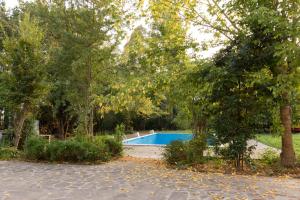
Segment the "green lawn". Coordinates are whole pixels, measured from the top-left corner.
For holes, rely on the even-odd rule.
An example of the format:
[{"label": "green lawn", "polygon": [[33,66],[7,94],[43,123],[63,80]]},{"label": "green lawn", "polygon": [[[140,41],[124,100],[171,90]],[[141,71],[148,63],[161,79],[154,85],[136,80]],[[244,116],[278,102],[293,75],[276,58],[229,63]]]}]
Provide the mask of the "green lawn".
[{"label": "green lawn", "polygon": [[[257,140],[263,143],[272,147],[279,148],[280,150],[281,146],[281,137],[279,136],[275,136],[267,134],[258,134],[257,136]],[[300,134],[293,134],[293,139],[295,151],[298,156],[300,156]]]}]

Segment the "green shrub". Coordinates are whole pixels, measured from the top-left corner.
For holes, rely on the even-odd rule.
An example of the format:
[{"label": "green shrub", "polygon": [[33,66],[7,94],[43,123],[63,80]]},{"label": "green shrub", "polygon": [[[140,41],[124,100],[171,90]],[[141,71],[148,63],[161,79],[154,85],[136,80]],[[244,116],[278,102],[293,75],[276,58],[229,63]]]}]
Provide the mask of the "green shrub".
[{"label": "green shrub", "polygon": [[195,164],[196,163],[203,163],[203,154],[205,149],[207,149],[207,145],[206,138],[204,135],[199,135],[201,136],[198,136],[189,141],[187,151],[188,149],[188,162],[191,163]]},{"label": "green shrub", "polygon": [[261,159],[263,163],[268,164],[266,165],[271,165],[279,161],[279,156],[275,151],[270,148],[268,148],[262,155]]},{"label": "green shrub", "polygon": [[91,161],[98,161],[96,160],[103,161],[108,161],[113,157],[107,145],[104,144],[106,143],[84,143],[85,146],[86,144],[86,158],[84,159]]},{"label": "green shrub", "polygon": [[163,154],[165,160],[168,164],[173,165],[177,165],[177,166],[189,164],[203,163],[204,159],[203,158],[203,153],[207,146],[206,140],[204,136],[199,136],[194,138],[188,142],[178,141],[173,141],[171,144],[167,145]]},{"label": "green shrub", "polygon": [[65,149],[64,141],[54,140],[52,142],[46,146],[46,157],[45,155],[46,160],[53,161],[63,161],[64,159],[64,147]]},{"label": "green shrub", "polygon": [[77,136],[75,137],[64,141],[58,140],[53,140],[50,144],[46,143],[43,139],[34,137],[27,139],[25,147],[25,152],[26,158],[36,160],[62,161],[73,162],[81,162],[86,161],[90,162],[101,161],[108,161],[113,157],[121,155],[122,149],[122,144],[113,138],[96,136],[98,137]]},{"label": "green shrub", "polygon": [[40,137],[36,136],[31,136],[26,140],[24,148],[25,157],[28,159],[37,160],[42,160],[46,159],[46,153],[45,155],[46,150],[47,140],[44,139]]},{"label": "green shrub", "polygon": [[118,141],[122,141],[123,139],[123,137],[125,133],[125,126],[122,122],[122,124],[117,125],[115,129],[115,136]]},{"label": "green shrub", "polygon": [[0,147],[0,160],[9,160],[18,158],[20,155],[19,150],[18,152],[15,148],[11,147]]},{"label": "green shrub", "polygon": [[52,161],[63,161],[74,162],[91,161],[95,161],[99,160],[101,161],[105,161],[109,160],[110,156],[108,151],[105,148],[104,144],[97,143],[99,144],[97,144],[87,140],[85,141],[80,141],[72,139],[71,140],[61,141],[57,140],[50,143],[47,148],[47,153],[49,156],[49,160]]},{"label": "green shrub", "polygon": [[177,165],[186,164],[188,160],[187,147],[188,147],[186,142],[181,141],[174,141],[167,145],[163,154],[165,160],[168,164],[173,165]]},{"label": "green shrub", "polygon": [[107,145],[108,150],[111,154],[113,156],[120,156],[122,154],[123,148],[122,142],[118,140],[111,138],[105,138],[104,140],[104,144]]},{"label": "green shrub", "polygon": [[0,147],[9,147],[13,145],[13,139],[14,135],[13,133],[13,129],[5,129],[3,132],[2,138],[0,142]]}]

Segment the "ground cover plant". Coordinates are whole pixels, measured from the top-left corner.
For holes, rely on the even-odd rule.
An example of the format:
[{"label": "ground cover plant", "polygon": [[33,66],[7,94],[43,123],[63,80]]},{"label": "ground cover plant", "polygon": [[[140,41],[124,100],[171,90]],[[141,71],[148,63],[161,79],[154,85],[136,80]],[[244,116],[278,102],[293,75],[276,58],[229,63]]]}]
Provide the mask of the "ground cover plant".
[{"label": "ground cover plant", "polygon": [[85,162],[108,161],[114,158],[121,156],[122,152],[122,145],[120,141],[115,139],[111,137],[103,136],[92,137],[82,136],[78,136],[63,141],[61,140],[54,140],[49,143],[48,141],[40,137],[36,136],[31,136],[26,140],[24,148],[24,156],[26,159],[38,161],[45,161],[68,162]]},{"label": "ground cover plant", "polygon": [[21,156],[19,151],[12,147],[6,147],[0,146],[0,160],[8,160],[19,159]]}]

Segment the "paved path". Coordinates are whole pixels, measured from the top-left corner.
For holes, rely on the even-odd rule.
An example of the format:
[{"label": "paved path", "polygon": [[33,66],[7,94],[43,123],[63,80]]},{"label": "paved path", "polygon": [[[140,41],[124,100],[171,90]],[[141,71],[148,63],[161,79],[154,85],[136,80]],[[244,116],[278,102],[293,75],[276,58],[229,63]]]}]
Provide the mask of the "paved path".
[{"label": "paved path", "polygon": [[128,156],[138,158],[147,158],[158,159],[162,159],[163,157],[164,147],[156,146],[133,146],[127,145],[125,146],[124,147],[124,152],[125,156]]},{"label": "paved path", "polygon": [[252,156],[251,154],[251,157],[255,159],[261,158],[261,155],[267,150],[271,150],[276,153],[277,153],[279,157],[281,150],[279,149],[277,149],[273,147],[271,147],[255,140],[249,140],[248,142],[248,146],[253,146],[254,144],[255,148],[255,149]]},{"label": "paved path", "polygon": [[188,171],[179,171],[167,169],[158,165],[133,161],[116,161],[101,165],[71,165],[43,164],[9,161],[0,161],[0,199],[5,200],[57,200],[61,199],[80,200],[124,200],[176,200],[217,199],[282,199],[286,200],[291,199],[300,199],[300,179],[276,178],[226,175],[218,174],[207,174]]},{"label": "paved path", "polygon": [[[141,146],[125,145],[124,150],[125,155],[128,156],[139,158],[145,158],[162,159],[163,155],[164,147],[156,146]],[[268,149],[270,149],[275,152],[279,155],[281,151],[277,149],[266,145],[255,140],[249,140],[248,142],[248,146],[253,146],[253,144],[256,148],[251,156],[253,159],[257,159],[261,158],[261,155]],[[209,150],[209,154],[213,156],[213,150]],[[208,150],[204,153],[208,154]]]}]

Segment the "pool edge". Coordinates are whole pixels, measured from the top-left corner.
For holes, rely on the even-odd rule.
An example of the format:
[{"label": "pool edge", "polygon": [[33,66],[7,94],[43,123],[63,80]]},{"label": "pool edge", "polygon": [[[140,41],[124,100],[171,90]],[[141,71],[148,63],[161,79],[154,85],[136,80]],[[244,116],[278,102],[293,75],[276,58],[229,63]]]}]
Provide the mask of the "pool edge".
[{"label": "pool edge", "polygon": [[[165,147],[168,145],[164,144],[127,144],[123,142],[126,142],[131,141],[136,139],[138,138],[142,138],[147,137],[152,135],[163,134],[165,134],[162,132],[156,132],[154,133],[141,136],[133,137],[135,138],[126,139],[122,141],[123,146],[129,146],[127,147],[134,146],[148,146],[161,147]],[[165,133],[167,134],[183,134],[181,133]],[[185,133],[188,134],[193,134],[191,133]]]}]

